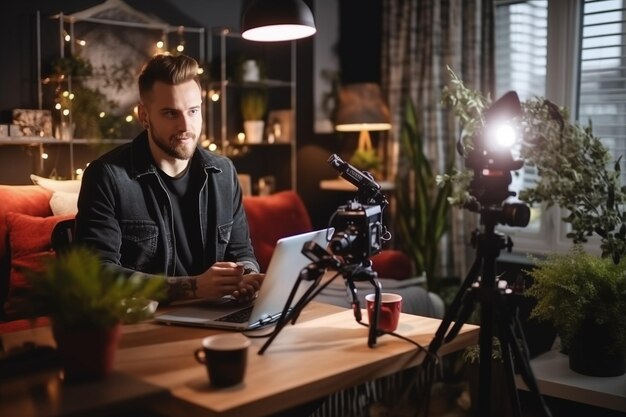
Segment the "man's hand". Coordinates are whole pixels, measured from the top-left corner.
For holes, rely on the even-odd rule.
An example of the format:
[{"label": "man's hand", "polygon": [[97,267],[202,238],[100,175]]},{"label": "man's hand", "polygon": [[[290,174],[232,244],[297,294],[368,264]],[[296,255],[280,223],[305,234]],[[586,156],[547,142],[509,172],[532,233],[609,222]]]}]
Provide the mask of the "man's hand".
[{"label": "man's hand", "polygon": [[242,279],[238,286],[238,289],[233,292],[231,295],[241,302],[246,302],[251,300],[255,298],[256,294],[259,290],[263,281],[265,275],[258,273],[252,273],[250,274],[242,275]]},{"label": "man's hand", "polygon": [[196,276],[197,286],[197,291],[196,296],[202,298],[217,299],[227,295],[233,295],[236,299],[235,293],[240,294],[243,289],[247,291],[252,291],[252,285],[244,284],[243,267],[233,262],[215,262],[210,268],[200,275]]}]

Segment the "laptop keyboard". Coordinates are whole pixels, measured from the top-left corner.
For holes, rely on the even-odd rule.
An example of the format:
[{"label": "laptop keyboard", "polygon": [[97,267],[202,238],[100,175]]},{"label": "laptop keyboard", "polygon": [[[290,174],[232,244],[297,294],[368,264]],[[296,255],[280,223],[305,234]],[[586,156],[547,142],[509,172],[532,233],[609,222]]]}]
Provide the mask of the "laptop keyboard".
[{"label": "laptop keyboard", "polygon": [[219,318],[215,321],[229,322],[236,323],[244,323],[248,321],[250,317],[252,310],[252,305],[243,309],[234,312]]}]

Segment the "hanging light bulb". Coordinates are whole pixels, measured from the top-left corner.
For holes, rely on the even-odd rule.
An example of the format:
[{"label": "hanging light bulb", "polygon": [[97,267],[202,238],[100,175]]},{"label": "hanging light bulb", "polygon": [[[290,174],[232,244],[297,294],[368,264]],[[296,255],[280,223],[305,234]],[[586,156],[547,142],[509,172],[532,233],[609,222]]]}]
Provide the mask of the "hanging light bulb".
[{"label": "hanging light bulb", "polygon": [[70,110],[68,109],[64,109],[62,112],[64,116],[68,116],[70,114]]}]

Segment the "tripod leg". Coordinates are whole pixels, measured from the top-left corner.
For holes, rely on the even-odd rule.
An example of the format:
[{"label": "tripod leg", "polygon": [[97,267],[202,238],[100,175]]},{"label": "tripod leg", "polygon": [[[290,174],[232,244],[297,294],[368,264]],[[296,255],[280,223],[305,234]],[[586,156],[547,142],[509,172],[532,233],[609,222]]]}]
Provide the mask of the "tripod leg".
[{"label": "tripod leg", "polygon": [[471,315],[474,310],[475,304],[475,293],[471,287],[470,289],[466,290],[465,294],[463,298],[463,303],[459,313],[458,317],[453,326],[452,326],[444,339],[444,343],[447,343],[455,338],[458,334],[462,326],[466,323],[468,319]]},{"label": "tripod leg", "polygon": [[501,350],[506,382],[506,386],[509,395],[508,397],[511,402],[512,410],[514,417],[521,417],[521,407],[518,392],[514,380],[515,381],[513,360],[510,346],[516,343],[509,333],[511,327],[504,325],[500,329],[500,334],[499,338],[500,340]]},{"label": "tripod leg", "polygon": [[435,356],[438,350],[443,343],[445,337],[452,322],[457,315],[459,310],[462,306],[463,298],[466,292],[476,280],[481,266],[481,257],[477,256],[474,261],[474,262],[448,310],[444,316],[440,325],[437,330],[433,339],[429,344],[429,354],[426,359],[428,359]]},{"label": "tripod leg", "polygon": [[512,323],[509,326],[509,333],[513,341],[519,343],[512,343],[511,345],[513,352],[518,359],[517,363],[523,380],[531,393],[540,406],[544,417],[551,417],[552,415],[540,391],[530,364],[530,357],[528,348],[522,328],[518,317],[514,315]]}]

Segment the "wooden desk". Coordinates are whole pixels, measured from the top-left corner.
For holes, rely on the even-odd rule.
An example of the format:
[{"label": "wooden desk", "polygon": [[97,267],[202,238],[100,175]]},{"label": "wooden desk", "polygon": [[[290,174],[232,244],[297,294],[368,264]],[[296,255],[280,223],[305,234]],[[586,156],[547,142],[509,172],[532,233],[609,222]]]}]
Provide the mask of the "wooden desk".
[{"label": "wooden desk", "polygon": [[[285,327],[263,355],[256,354],[266,339],[253,339],[245,382],[238,386],[222,389],[214,389],[209,385],[205,369],[193,359],[193,350],[200,346],[201,338],[217,331],[147,323],[125,327],[120,349],[117,353],[116,370],[148,390],[133,398],[151,405],[160,413],[189,417],[198,416],[260,416],[282,411],[343,389],[420,364],[425,356],[414,345],[388,335],[379,337],[377,346],[372,349],[367,346],[367,328],[356,323],[350,310],[313,301],[304,311],[298,323]],[[427,345],[440,324],[439,320],[403,314],[397,332],[423,345]],[[115,377],[102,382],[80,387],[82,392],[67,396],[68,391],[61,385],[62,392],[37,393],[51,403],[51,397],[60,396],[69,403],[76,402],[84,404],[79,410],[85,412],[89,411],[88,396],[116,386]],[[451,343],[440,349],[441,355],[477,342],[478,328],[467,325]],[[2,336],[6,347],[37,337],[37,342],[47,341],[53,344],[48,328]],[[33,397],[33,390],[27,390],[12,397],[8,405],[4,400],[0,406],[0,415],[19,415],[7,412],[17,410],[17,405],[32,404],[43,399]],[[44,412],[36,407],[22,406],[20,416],[58,415],[70,414],[59,407],[53,412]],[[0,393],[7,388],[9,382],[0,382]],[[95,407],[105,406],[105,398]],[[267,328],[256,333],[268,332]]]}]

